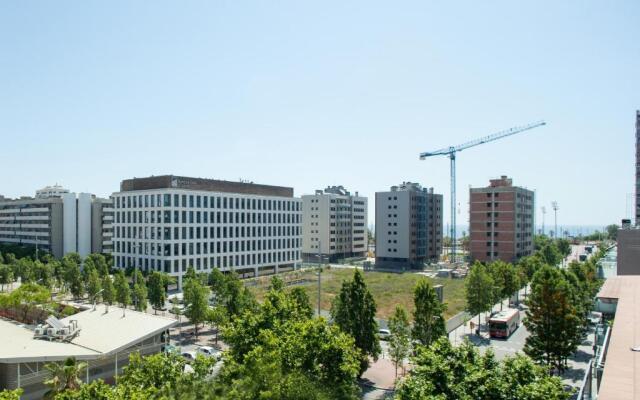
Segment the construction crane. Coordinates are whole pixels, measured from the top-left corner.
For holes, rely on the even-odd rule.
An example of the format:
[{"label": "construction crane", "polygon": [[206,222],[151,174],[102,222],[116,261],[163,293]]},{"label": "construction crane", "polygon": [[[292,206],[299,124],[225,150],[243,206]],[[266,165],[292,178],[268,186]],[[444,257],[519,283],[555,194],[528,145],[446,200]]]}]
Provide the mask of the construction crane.
[{"label": "construction crane", "polygon": [[451,196],[451,223],[450,227],[451,241],[451,262],[455,262],[456,252],[456,170],[455,162],[456,160],[456,153],[469,148],[500,139],[545,125],[547,123],[543,121],[538,121],[527,125],[519,126],[503,131],[478,139],[461,144],[457,146],[453,146],[430,152],[424,152],[419,155],[421,161],[429,157],[443,155],[450,157],[450,174]]}]

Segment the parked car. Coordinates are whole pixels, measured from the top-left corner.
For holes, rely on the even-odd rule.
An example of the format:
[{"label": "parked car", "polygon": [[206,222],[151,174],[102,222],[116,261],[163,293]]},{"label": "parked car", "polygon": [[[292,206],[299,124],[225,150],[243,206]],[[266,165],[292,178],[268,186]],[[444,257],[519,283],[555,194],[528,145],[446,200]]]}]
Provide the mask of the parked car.
[{"label": "parked car", "polygon": [[166,344],[162,346],[161,350],[165,353],[172,353],[176,352],[176,354],[179,350],[178,348],[170,344]]},{"label": "parked car", "polygon": [[167,302],[168,300],[171,304],[174,300],[175,299],[179,304],[183,304],[184,302],[184,300],[183,293],[177,293],[175,294],[169,295],[167,298]]},{"label": "parked car", "polygon": [[184,314],[185,306],[183,305],[176,305],[175,307],[171,307],[169,310],[170,313],[174,313],[175,310],[179,311],[180,314]]},{"label": "parked car", "polygon": [[189,363],[189,361],[194,361],[196,358],[196,352],[192,351],[185,351],[187,352],[182,352],[182,357],[186,359]]},{"label": "parked car", "polygon": [[198,349],[198,353],[202,354],[208,357],[214,356],[217,357],[219,353],[220,352],[216,349],[210,346],[200,346]]},{"label": "parked car", "polygon": [[391,334],[390,330],[382,328],[378,330],[378,336],[380,340],[388,340]]}]

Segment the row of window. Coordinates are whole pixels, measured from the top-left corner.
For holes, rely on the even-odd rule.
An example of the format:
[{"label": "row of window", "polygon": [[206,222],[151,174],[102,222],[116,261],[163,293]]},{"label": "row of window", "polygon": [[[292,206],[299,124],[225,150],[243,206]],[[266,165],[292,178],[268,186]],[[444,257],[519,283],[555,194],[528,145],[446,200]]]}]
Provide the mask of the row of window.
[{"label": "row of window", "polygon": [[224,253],[264,251],[299,248],[301,244],[300,239],[267,239],[263,240],[252,240],[230,241],[213,242],[165,243],[152,242],[138,243],[127,241],[115,241],[115,250],[122,253],[135,254],[153,255],[169,257],[172,256]]},{"label": "row of window", "polygon": [[300,200],[282,200],[228,197],[199,195],[171,194],[131,195],[120,194],[115,196],[115,208],[126,208],[170,207],[197,208],[206,208],[254,210],[295,211],[300,211]]},{"label": "row of window", "polygon": [[169,240],[206,239],[247,238],[257,238],[277,236],[301,236],[301,230],[300,226],[258,226],[248,227],[242,226],[228,227],[224,226],[208,227],[172,227],[115,226],[115,239],[158,239]]},{"label": "row of window", "polygon": [[216,212],[184,211],[172,210],[156,211],[152,210],[150,211],[120,211],[116,212],[116,223],[187,223],[251,223],[255,224],[278,223],[300,223],[300,214],[278,213],[235,212],[218,211]]},{"label": "row of window", "polygon": [[300,251],[285,251],[276,253],[236,255],[197,258],[174,260],[165,260],[141,257],[118,255],[114,256],[116,266],[124,268],[137,266],[145,270],[150,270],[163,271],[169,273],[173,273],[186,272],[188,267],[192,266],[198,271],[205,270],[209,270],[213,268],[236,268],[262,266],[266,264],[281,263],[293,263],[300,260]]}]

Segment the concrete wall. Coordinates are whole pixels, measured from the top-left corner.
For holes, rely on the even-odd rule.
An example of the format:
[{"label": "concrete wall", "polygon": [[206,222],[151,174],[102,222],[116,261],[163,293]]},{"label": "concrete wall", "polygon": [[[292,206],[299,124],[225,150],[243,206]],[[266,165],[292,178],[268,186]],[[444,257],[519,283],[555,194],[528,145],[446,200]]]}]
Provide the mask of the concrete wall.
[{"label": "concrete wall", "polygon": [[66,254],[72,252],[77,252],[77,244],[76,240],[77,236],[77,202],[75,193],[68,193],[63,196],[63,253]]},{"label": "concrete wall", "polygon": [[99,200],[92,202],[91,209],[91,253],[102,253],[102,221],[103,215],[102,208],[102,204]]},{"label": "concrete wall", "polygon": [[63,203],[52,203],[50,207],[51,207],[50,236],[51,250],[52,255],[56,258],[60,258],[64,255],[63,250]]},{"label": "concrete wall", "polygon": [[[376,264],[382,266],[382,264],[408,264],[410,256],[410,198],[411,192],[407,191],[391,191],[387,192],[377,192],[375,208],[376,214],[375,224],[376,234]],[[402,259],[395,263],[389,260],[390,258]]]},{"label": "concrete wall", "polygon": [[79,193],[77,203],[77,250],[81,257],[85,257],[91,253],[91,241],[92,231],[91,227],[92,223],[91,212],[91,195],[87,193]]},{"label": "concrete wall", "polygon": [[640,275],[640,230],[636,229],[619,229],[617,236],[617,275]]}]

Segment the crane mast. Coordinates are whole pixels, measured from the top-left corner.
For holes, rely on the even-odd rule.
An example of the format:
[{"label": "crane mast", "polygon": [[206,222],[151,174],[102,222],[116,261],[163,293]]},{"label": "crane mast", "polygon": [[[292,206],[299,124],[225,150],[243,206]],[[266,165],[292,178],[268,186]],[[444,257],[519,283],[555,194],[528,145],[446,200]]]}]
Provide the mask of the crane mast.
[{"label": "crane mast", "polygon": [[457,236],[456,229],[456,161],[456,153],[465,149],[504,138],[518,133],[546,125],[545,121],[539,121],[525,125],[514,127],[504,131],[499,132],[471,141],[462,144],[457,146],[453,146],[430,152],[426,152],[420,153],[419,160],[423,160],[428,157],[440,155],[447,155],[450,159],[450,175],[451,195],[450,236],[451,240],[450,253],[450,260],[455,263],[456,259]]}]

